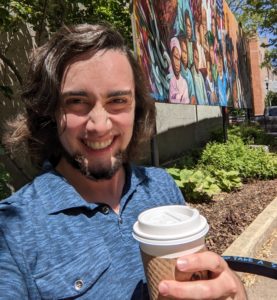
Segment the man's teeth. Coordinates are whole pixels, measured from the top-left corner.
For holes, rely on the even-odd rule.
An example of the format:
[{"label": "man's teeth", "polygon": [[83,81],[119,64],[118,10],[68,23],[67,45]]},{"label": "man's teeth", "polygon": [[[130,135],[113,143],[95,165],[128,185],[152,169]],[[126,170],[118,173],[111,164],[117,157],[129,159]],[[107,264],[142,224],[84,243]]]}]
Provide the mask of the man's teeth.
[{"label": "man's teeth", "polygon": [[88,147],[94,150],[98,150],[103,149],[107,147],[112,144],[112,139],[108,139],[110,140],[99,142],[93,142],[87,141],[85,142]]}]

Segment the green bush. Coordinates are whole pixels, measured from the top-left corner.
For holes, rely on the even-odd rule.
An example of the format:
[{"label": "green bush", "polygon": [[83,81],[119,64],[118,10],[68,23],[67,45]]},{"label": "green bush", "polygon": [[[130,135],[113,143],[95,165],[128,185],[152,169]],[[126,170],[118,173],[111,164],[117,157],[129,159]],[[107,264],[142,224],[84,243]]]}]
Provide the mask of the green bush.
[{"label": "green bush", "polygon": [[277,178],[277,156],[266,152],[261,148],[252,148],[244,144],[241,138],[233,136],[225,143],[215,143],[217,142],[208,143],[202,153],[201,159],[199,161],[199,165],[211,171],[216,170],[238,171],[240,177],[244,179],[258,178],[261,179]]},{"label": "green bush", "polygon": [[276,139],[273,136],[266,133],[263,128],[256,124],[246,125],[247,124],[243,124],[239,126],[233,126],[229,128],[228,133],[229,137],[231,138],[234,136],[240,137],[246,144],[251,144],[264,145],[275,146],[277,143]]},{"label": "green bush", "polygon": [[[183,157],[171,168],[166,169],[169,174],[173,177],[176,183],[185,195],[186,199],[191,200],[204,200],[211,199],[216,194],[222,191],[228,192],[240,188],[242,184],[242,180],[261,179],[269,179],[277,177],[277,154],[267,152],[261,147],[254,148],[247,144],[250,140],[250,136],[258,137],[256,129],[248,129],[244,131],[240,128],[236,126],[230,134],[229,139],[226,143],[211,142],[207,144],[201,153],[199,160],[196,162],[194,157]],[[246,137],[243,140],[242,136]]]},{"label": "green bush", "polygon": [[[252,144],[273,146],[277,146],[277,141],[275,137],[274,139],[274,136],[267,134],[261,126],[257,124],[242,124],[238,125],[233,125],[228,127],[227,132],[228,140],[232,139],[234,137],[240,137],[246,145],[247,144]],[[211,133],[210,137],[211,141],[219,142],[223,142],[224,141],[223,136],[223,130],[222,128],[218,128],[214,130]]]},{"label": "green bush", "polygon": [[228,172],[223,170],[215,170],[211,172],[201,169],[193,169],[195,170],[172,168],[168,168],[167,171],[174,179],[179,188],[181,189],[185,196],[187,200],[209,200],[215,195],[223,191],[230,191],[239,188],[241,185],[241,180],[237,172],[232,171]]}]

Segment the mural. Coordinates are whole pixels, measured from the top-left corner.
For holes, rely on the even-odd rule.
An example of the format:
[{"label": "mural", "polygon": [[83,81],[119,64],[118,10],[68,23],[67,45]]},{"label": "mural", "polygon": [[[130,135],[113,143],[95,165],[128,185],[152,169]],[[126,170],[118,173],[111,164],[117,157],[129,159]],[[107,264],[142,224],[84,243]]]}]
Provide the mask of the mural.
[{"label": "mural", "polygon": [[138,58],[149,79],[151,92],[154,99],[160,102],[207,105],[233,106],[240,108],[251,107],[250,99],[251,95],[250,84],[247,74],[248,67],[246,56],[238,60],[238,53],[245,50],[240,29],[234,17],[226,4],[223,0],[133,0],[135,44]]}]

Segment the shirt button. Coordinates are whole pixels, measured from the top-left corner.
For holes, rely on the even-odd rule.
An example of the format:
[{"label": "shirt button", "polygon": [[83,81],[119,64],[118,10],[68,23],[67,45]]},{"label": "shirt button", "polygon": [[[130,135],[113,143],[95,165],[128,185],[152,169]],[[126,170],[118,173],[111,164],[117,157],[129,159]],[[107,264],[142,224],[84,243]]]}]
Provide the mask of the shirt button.
[{"label": "shirt button", "polygon": [[102,209],[103,214],[107,215],[107,213],[108,215],[110,210],[108,206],[103,206]]},{"label": "shirt button", "polygon": [[80,279],[78,280],[76,280],[74,284],[75,291],[76,290],[78,291],[81,290],[81,288],[82,288],[84,284],[82,280]]}]

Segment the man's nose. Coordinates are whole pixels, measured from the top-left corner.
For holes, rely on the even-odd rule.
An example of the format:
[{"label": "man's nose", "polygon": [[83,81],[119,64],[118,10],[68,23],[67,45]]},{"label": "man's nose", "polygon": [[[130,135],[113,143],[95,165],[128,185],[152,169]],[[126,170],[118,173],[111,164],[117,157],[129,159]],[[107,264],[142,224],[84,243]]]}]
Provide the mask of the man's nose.
[{"label": "man's nose", "polygon": [[110,119],[109,113],[106,111],[104,107],[99,105],[98,107],[96,104],[90,112],[88,116],[88,119],[86,127],[88,131],[94,131],[98,133],[99,134],[104,134],[112,128],[112,123]]}]

